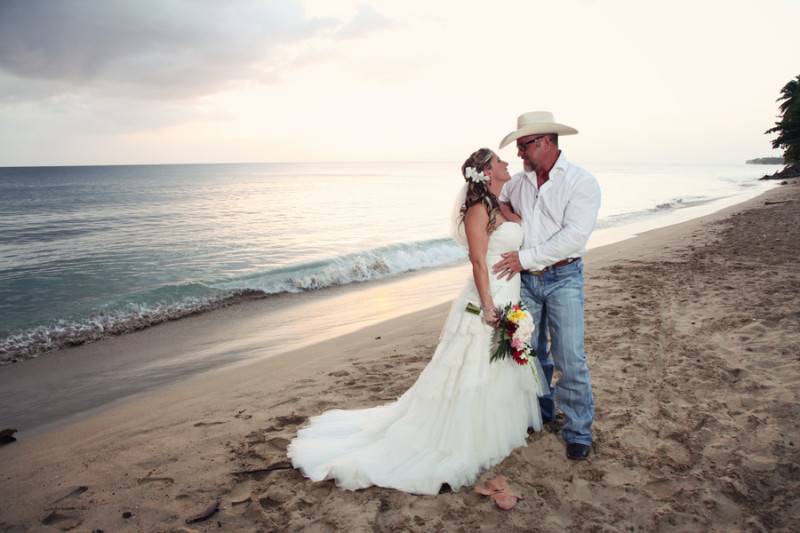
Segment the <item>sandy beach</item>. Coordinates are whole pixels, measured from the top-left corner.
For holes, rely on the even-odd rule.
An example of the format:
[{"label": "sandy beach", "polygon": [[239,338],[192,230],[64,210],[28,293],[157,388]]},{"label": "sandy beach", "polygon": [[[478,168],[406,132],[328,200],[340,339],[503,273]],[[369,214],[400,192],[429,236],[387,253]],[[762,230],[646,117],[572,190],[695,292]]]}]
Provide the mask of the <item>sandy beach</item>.
[{"label": "sandy beach", "polygon": [[[306,419],[330,407],[355,408],[390,402],[411,385],[432,354],[449,305],[445,303],[253,363],[201,373],[182,382],[148,390],[43,431],[20,435],[19,441],[0,446],[0,531],[332,531],[791,531],[800,519],[800,271],[800,184],[795,180],[746,202],[705,217],[643,234],[637,238],[590,251],[586,259],[587,344],[596,397],[595,450],[589,462],[570,463],[555,431],[532,434],[527,444],[480,478],[503,474],[525,497],[512,511],[501,511],[469,489],[428,498],[375,487],[357,492],[339,491],[332,482],[310,483],[287,465],[285,447]],[[157,360],[155,353],[218,341],[213,328],[191,326],[209,318],[195,317],[86,347],[97,352],[112,347],[118,356]],[[25,362],[58,375],[58,357]],[[224,316],[257,327],[258,318],[236,310]],[[230,351],[250,349],[260,341],[256,334],[242,347],[231,341]],[[209,517],[186,524],[210,506],[219,508]],[[270,331],[258,330],[265,343]]]}]

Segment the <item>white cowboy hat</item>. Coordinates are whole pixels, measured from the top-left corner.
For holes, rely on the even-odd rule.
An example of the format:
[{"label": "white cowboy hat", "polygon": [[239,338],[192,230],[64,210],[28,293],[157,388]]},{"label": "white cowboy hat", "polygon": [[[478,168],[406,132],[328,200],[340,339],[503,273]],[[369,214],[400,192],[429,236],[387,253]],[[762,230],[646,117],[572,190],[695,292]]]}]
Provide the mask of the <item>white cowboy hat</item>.
[{"label": "white cowboy hat", "polygon": [[504,137],[499,146],[501,149],[510,143],[521,137],[537,134],[550,134],[565,135],[578,134],[577,130],[571,127],[555,122],[553,114],[547,111],[536,111],[523,114],[518,117],[517,124],[517,129]]}]

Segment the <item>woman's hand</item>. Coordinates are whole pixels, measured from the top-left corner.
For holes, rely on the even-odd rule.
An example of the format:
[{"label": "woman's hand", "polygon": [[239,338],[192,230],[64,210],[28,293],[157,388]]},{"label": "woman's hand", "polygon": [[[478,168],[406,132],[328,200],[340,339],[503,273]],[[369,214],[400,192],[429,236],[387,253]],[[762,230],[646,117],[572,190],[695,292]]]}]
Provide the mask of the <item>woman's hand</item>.
[{"label": "woman's hand", "polygon": [[495,328],[499,320],[499,316],[496,308],[492,305],[488,306],[483,306],[483,318],[485,323]]}]

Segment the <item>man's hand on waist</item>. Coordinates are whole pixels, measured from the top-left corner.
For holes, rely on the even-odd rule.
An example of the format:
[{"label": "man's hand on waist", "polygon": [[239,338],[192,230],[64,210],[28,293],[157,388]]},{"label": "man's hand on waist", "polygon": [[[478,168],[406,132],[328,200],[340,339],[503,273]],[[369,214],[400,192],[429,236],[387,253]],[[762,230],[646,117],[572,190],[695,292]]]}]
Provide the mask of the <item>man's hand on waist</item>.
[{"label": "man's hand on waist", "polygon": [[517,251],[502,253],[502,259],[493,265],[493,273],[497,275],[497,279],[504,279],[509,280],[516,274],[523,270],[522,266],[519,259],[519,255]]}]

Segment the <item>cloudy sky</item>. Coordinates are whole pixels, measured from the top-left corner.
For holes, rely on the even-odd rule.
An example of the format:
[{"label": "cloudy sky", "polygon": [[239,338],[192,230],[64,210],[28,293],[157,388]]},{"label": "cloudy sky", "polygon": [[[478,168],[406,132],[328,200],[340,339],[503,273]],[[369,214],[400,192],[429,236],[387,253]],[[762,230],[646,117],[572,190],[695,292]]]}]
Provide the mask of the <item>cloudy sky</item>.
[{"label": "cloudy sky", "polygon": [[[0,0],[0,165],[293,161],[458,161],[478,146],[496,146],[523,111],[546,109],[581,132],[563,144],[572,160],[606,162],[736,163],[755,156],[776,155],[763,132],[774,124],[780,87],[800,72],[797,52],[800,0],[722,1],[537,0],[484,2],[417,0],[93,0]],[[514,157],[509,147],[501,155]]]}]

